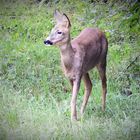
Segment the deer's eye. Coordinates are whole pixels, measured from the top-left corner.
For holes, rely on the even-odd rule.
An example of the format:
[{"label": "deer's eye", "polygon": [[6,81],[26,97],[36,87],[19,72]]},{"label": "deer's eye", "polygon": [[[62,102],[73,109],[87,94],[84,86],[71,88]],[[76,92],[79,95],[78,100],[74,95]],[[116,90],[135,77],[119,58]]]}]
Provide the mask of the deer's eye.
[{"label": "deer's eye", "polygon": [[62,34],[62,32],[60,31],[57,32],[58,34]]}]

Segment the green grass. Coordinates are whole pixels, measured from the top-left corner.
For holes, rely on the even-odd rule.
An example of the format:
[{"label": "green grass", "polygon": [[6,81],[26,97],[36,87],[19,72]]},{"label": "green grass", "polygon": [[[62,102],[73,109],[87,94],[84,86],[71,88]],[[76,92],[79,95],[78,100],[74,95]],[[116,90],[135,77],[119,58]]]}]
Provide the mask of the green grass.
[{"label": "green grass", "polygon": [[[31,0],[23,2],[19,0],[15,2],[11,1],[1,2],[0,7],[0,140],[18,140],[29,139],[33,140],[44,139],[59,139],[70,140],[74,139],[113,140],[136,140],[140,139],[140,93],[139,86],[140,80],[139,75],[140,67],[140,57],[138,57],[140,50],[139,31],[140,25],[137,17],[139,10],[135,11],[138,5],[125,3],[120,1],[113,4],[113,2],[109,2],[106,4],[96,2],[92,4],[82,1],[67,1],[64,5],[62,0],[58,3],[38,4]],[[61,70],[59,50],[57,47],[45,47],[43,43],[45,37],[46,38],[54,24],[53,17],[53,11],[56,7],[68,14],[72,23],[72,37],[75,37],[80,31],[86,27],[98,27],[105,31],[109,41],[108,63],[107,70],[108,84],[107,107],[105,112],[101,112],[101,83],[96,69],[90,72],[93,85],[92,94],[90,98],[83,118],[79,118],[79,121],[72,123],[70,120],[70,109],[71,89],[67,80],[64,76]],[[77,99],[78,111],[78,116],[83,97],[84,88],[82,82],[80,91]],[[130,96],[125,95],[128,89],[132,91],[132,95]],[[133,27],[129,28],[132,23]]]}]

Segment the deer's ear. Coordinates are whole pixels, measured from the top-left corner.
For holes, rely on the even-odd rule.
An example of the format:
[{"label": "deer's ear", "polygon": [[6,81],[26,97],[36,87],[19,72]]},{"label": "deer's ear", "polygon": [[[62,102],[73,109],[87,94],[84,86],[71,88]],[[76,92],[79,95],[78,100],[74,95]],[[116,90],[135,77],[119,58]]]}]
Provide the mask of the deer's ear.
[{"label": "deer's ear", "polygon": [[71,27],[71,24],[69,19],[67,15],[63,13],[63,15],[59,10],[55,10],[54,13],[54,17],[57,23],[61,24],[67,28]]},{"label": "deer's ear", "polygon": [[70,21],[68,17],[64,12],[63,15],[63,23],[65,27],[70,28],[71,26],[71,25]]},{"label": "deer's ear", "polygon": [[54,17],[57,23],[58,23],[62,22],[63,18],[63,14],[62,13],[61,14],[59,10],[55,10],[54,13]]}]

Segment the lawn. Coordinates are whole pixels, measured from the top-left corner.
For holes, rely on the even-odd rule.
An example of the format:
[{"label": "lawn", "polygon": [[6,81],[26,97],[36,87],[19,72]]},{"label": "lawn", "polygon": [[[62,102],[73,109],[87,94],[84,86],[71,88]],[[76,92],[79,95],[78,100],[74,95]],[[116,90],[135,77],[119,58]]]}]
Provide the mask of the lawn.
[{"label": "lawn", "polygon": [[[64,1],[66,0],[43,2],[37,2],[34,0],[16,0],[2,0],[0,4],[0,140],[39,140],[54,139],[67,140],[89,140],[140,140],[140,39],[139,41],[140,33],[140,8],[139,10],[140,3],[136,2],[109,1],[107,3],[95,1],[86,1],[78,0],[76,1],[72,0]],[[84,116],[76,122],[71,122],[70,117],[70,111],[71,89],[69,82],[64,76],[61,69],[59,48],[55,47],[56,46],[46,47],[43,43],[44,39],[46,38],[54,25],[53,12],[55,8],[57,8],[66,13],[70,18],[72,26],[71,33],[73,38],[77,36],[84,27],[97,27],[104,31],[109,41],[109,49],[107,61],[107,76],[108,82],[107,105],[105,113],[101,111],[101,82],[96,68],[89,73],[92,80],[93,86],[92,93],[89,100]],[[80,91],[77,98],[78,114],[83,98],[84,87],[82,82]]]}]

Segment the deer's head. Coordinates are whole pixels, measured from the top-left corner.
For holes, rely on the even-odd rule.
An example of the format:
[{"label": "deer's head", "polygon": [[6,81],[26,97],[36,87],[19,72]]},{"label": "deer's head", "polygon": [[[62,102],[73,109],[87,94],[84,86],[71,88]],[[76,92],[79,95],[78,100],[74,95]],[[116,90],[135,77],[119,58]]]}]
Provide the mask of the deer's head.
[{"label": "deer's head", "polygon": [[69,41],[70,37],[70,28],[71,26],[70,21],[66,14],[63,14],[61,13],[57,10],[55,10],[54,15],[55,21],[56,19],[56,24],[47,38],[45,39],[44,44],[48,46],[52,45],[56,45],[60,46],[65,44]]}]

